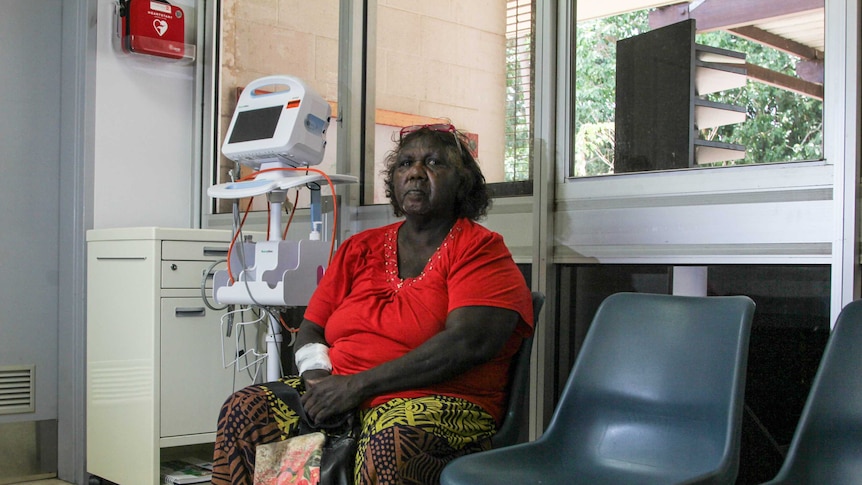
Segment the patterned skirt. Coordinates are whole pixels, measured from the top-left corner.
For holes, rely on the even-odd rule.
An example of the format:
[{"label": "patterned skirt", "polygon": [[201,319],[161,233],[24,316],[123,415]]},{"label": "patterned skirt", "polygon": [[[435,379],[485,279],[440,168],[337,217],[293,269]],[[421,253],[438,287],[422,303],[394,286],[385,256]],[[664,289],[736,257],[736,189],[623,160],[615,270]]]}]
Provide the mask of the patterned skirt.
[{"label": "patterned skirt", "polygon": [[[497,429],[493,417],[477,405],[463,399],[444,396],[431,396],[411,399],[393,399],[377,407],[360,410],[361,428],[356,458],[355,484],[438,484],[441,471],[451,460],[469,453],[490,449],[490,438]],[[263,384],[247,387],[233,394],[223,405],[219,418],[213,465],[213,485],[252,485],[256,445],[279,441],[297,434],[299,416]],[[301,380],[296,377],[285,377],[282,382],[303,392]]]}]

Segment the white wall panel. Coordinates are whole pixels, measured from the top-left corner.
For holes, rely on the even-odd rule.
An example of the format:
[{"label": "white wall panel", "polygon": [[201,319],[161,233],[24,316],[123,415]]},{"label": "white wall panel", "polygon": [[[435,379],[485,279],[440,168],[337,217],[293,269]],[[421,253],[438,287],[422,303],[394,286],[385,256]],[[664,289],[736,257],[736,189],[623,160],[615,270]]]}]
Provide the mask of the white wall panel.
[{"label": "white wall panel", "polygon": [[[193,165],[200,162],[193,157],[196,108],[194,104],[194,65],[148,56],[126,54],[116,48],[114,11],[116,2],[112,0],[98,0],[97,36],[95,157],[94,190],[94,228],[137,226],[192,227]],[[190,0],[174,2],[184,8],[186,20],[186,39],[195,39],[194,2]]]},{"label": "white wall panel", "polygon": [[534,249],[533,244],[533,201],[532,197],[495,198],[487,219],[479,222],[492,230],[501,234],[507,246],[516,262],[522,264],[528,264],[532,262]]},{"label": "white wall panel", "polygon": [[61,252],[57,245],[59,234],[60,140],[59,103],[61,59],[58,47],[61,41],[62,7],[60,0],[0,2],[0,85],[3,89],[0,99],[0,164],[4,172],[0,180],[0,255],[0,270],[4,276],[0,296],[0,366],[34,366],[34,412],[0,415],[0,422],[49,420],[57,418],[57,393],[58,264]]},{"label": "white wall panel", "polygon": [[832,166],[818,162],[637,174],[570,180],[559,186],[556,217],[555,261],[559,263],[621,263],[630,262],[664,264],[785,263],[830,263],[834,207],[831,188]]}]

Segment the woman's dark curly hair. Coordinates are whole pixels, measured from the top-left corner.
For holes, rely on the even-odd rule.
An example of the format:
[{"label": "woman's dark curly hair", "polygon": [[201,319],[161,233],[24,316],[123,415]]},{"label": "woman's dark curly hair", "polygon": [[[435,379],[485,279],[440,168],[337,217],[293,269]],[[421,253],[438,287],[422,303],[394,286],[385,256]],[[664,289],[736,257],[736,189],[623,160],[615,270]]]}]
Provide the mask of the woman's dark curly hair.
[{"label": "woman's dark curly hair", "polygon": [[401,217],[403,213],[394,196],[393,176],[397,166],[398,156],[402,148],[407,144],[417,139],[427,138],[437,145],[443,147],[447,156],[456,160],[460,157],[461,163],[457,169],[460,173],[462,182],[459,187],[454,210],[456,217],[469,219],[477,221],[485,217],[491,204],[491,198],[484,177],[478,164],[471,153],[465,135],[457,130],[453,132],[437,131],[428,127],[423,127],[407,134],[395,140],[396,145],[394,149],[388,153],[385,159],[385,169],[381,172],[384,177],[385,192],[390,201],[396,217]]}]

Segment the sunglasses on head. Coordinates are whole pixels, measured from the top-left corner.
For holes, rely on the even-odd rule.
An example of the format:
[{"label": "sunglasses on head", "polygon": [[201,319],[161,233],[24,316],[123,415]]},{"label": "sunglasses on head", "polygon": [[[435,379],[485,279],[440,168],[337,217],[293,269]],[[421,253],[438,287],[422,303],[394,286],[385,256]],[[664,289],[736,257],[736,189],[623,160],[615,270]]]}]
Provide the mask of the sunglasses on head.
[{"label": "sunglasses on head", "polygon": [[432,124],[414,125],[405,127],[400,130],[400,135],[399,140],[403,140],[404,137],[422,129],[426,129],[437,132],[446,133],[452,133],[455,139],[459,152],[459,156],[463,157],[460,139],[458,139],[457,130],[454,125],[446,123],[440,123],[438,124]]}]

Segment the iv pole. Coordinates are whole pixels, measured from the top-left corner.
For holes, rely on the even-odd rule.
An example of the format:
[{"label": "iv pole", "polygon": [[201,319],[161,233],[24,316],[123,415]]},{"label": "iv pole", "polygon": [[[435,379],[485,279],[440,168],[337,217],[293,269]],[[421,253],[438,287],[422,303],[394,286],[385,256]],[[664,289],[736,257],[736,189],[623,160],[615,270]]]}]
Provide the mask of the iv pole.
[{"label": "iv pole", "polygon": [[[288,189],[316,184],[358,183],[357,177],[342,175],[326,175],[308,166],[320,163],[325,147],[325,132],[329,123],[330,105],[298,79],[290,76],[269,76],[250,82],[241,93],[221,153],[236,162],[260,168],[254,179],[215,185],[208,188],[207,193],[212,198],[233,199],[266,195],[270,205],[268,241],[256,242],[240,241],[247,261],[237,261],[241,269],[235,276],[227,271],[217,271],[213,277],[213,299],[220,304],[231,304],[265,306],[306,306],[329,260],[331,242],[322,241],[320,229],[322,225],[320,190],[311,190],[311,231],[308,240],[282,240],[281,216]],[[269,382],[282,377],[279,349],[283,340],[281,324],[276,316],[270,313],[266,339],[266,377]],[[269,86],[278,86],[283,89],[269,90]]]},{"label": "iv pole", "polygon": [[[283,375],[280,359],[279,360],[281,345],[283,340],[281,324],[272,313],[268,316],[269,323],[265,340],[267,349],[266,370],[266,376],[267,382],[275,381]],[[269,218],[270,233],[268,239],[270,241],[281,241],[281,211],[286,198],[287,190],[275,190],[266,194],[271,207]]]}]

